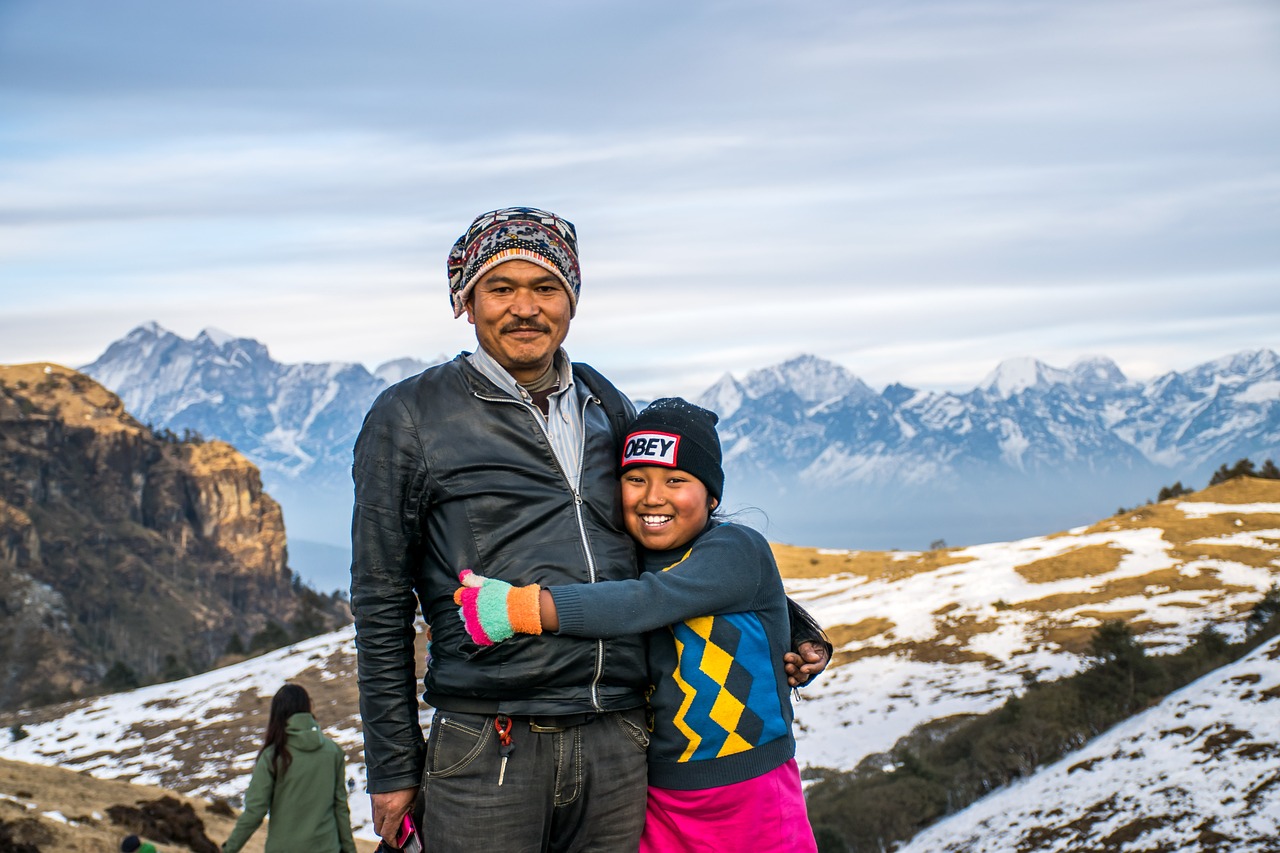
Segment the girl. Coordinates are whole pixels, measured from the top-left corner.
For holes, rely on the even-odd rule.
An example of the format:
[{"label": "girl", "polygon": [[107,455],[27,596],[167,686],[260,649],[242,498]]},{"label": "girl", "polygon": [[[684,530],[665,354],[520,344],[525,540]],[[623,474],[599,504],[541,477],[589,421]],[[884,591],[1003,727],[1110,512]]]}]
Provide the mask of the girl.
[{"label": "girl", "polygon": [[312,714],[310,697],[302,686],[286,683],[273,697],[265,736],[245,798],[245,808],[223,848],[223,853],[238,853],[270,812],[265,853],[290,853],[304,849],[310,853],[356,853],[348,810],[344,755],[339,747],[322,734]]},{"label": "girl", "polygon": [[642,574],[638,580],[550,587],[518,587],[463,571],[463,587],[455,596],[469,634],[477,644],[488,645],[519,633],[554,633],[603,638],[647,630],[651,691],[652,740],[648,749],[649,791],[641,853],[690,850],[816,851],[795,760],[788,685],[781,661],[790,644],[788,608],[780,576],[767,541],[754,530],[732,523],[716,523],[710,517],[720,500],[724,480],[715,414],[675,397],[655,401],[635,418],[625,442],[620,466],[624,525],[641,546]]}]

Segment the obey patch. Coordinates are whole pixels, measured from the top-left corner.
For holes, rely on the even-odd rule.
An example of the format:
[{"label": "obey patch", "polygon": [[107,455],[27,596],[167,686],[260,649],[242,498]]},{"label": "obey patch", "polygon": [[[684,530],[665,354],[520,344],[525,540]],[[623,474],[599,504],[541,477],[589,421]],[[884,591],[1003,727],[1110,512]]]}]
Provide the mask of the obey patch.
[{"label": "obey patch", "polygon": [[632,433],[626,437],[622,459],[622,466],[633,464],[646,464],[678,468],[677,459],[680,436],[663,432],[645,431]]}]

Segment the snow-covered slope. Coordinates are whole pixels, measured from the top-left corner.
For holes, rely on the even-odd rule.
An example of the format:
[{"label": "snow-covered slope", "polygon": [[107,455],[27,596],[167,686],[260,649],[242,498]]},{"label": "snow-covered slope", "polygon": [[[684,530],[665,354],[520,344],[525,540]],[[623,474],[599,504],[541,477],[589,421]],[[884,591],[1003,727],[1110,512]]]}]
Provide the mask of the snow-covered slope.
[{"label": "snow-covered slope", "polygon": [[1090,851],[1094,853],[1138,853],[1142,851],[1269,853],[1280,849],[1280,639],[1275,639],[1239,661],[1198,680],[1151,709],[1110,730],[1070,756],[936,824],[899,849],[898,853],[1028,853],[1032,851]]},{"label": "snow-covered slope", "polygon": [[[363,744],[355,696],[354,627],[348,627],[244,662],[171,683],[163,683],[65,706],[47,721],[22,723],[29,737],[0,746],[0,755],[10,759],[73,768],[101,778],[112,778],[167,788],[195,795],[241,802],[263,735],[270,698],[286,680],[297,680],[305,685],[312,696],[316,716],[326,734],[345,750],[349,787],[358,794],[350,798],[353,823],[363,836],[372,838],[370,807],[364,792]],[[43,719],[27,714],[17,719]]]},{"label": "snow-covered slope", "polygon": [[[834,663],[795,707],[800,764],[851,770],[864,758],[887,750],[920,723],[959,713],[987,712],[1023,689],[1027,674],[1048,680],[1080,669],[1089,635],[1104,619],[1123,618],[1153,652],[1181,649],[1209,622],[1235,638],[1242,630],[1242,615],[1280,576],[1280,481],[1234,480],[1213,489],[1060,534],[1011,542],[929,552],[853,552],[774,546],[790,592],[827,625],[837,649]],[[268,699],[285,679],[297,679],[311,690],[323,728],[347,750],[354,789],[364,791],[352,630],[348,629],[186,680],[33,712],[0,723],[20,722],[29,737],[0,745],[0,756],[87,770],[95,775],[149,782],[191,793],[235,798],[242,792],[261,736]],[[354,796],[352,810],[368,835],[368,798]],[[1185,743],[1190,735],[1160,740],[1168,748]],[[1276,681],[1256,685],[1260,694]]]},{"label": "snow-covered slope", "polygon": [[873,554],[776,547],[791,592],[827,628],[837,646],[836,667],[805,692],[797,712],[799,753],[809,764],[851,768],[867,755],[883,751],[921,723],[953,714],[989,712],[1023,689],[1027,677],[1049,680],[1080,670],[1089,635],[1107,619],[1120,619],[1135,627],[1148,650],[1157,653],[1183,649],[1202,628],[1212,623],[1234,641],[1244,630],[1239,618],[1280,576],[1280,481],[1236,480],[1181,501],[1170,501],[1063,534],[928,553]]}]

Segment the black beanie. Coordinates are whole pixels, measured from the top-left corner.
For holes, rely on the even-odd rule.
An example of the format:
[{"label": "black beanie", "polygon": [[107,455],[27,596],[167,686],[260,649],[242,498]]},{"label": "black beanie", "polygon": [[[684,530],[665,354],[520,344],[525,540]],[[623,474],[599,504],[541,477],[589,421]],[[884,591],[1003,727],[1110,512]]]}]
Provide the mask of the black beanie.
[{"label": "black beanie", "polygon": [[721,447],[715,426],[718,421],[716,414],[679,398],[663,398],[654,401],[638,414],[629,427],[622,454],[621,467],[656,466],[678,468],[692,475],[702,482],[711,497],[721,500],[724,481]]},{"label": "black beanie", "polygon": [[121,844],[121,850],[124,853],[132,853],[140,848],[141,844],[140,839],[135,835],[129,835],[124,838]]}]

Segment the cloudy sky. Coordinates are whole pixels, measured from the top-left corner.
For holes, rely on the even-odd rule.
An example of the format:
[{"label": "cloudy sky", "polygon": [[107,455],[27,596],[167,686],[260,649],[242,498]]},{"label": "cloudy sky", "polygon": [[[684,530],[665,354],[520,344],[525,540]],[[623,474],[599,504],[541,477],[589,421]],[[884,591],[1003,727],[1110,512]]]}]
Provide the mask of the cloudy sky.
[{"label": "cloudy sky", "polygon": [[1030,355],[1061,367],[1086,354],[1110,354],[1131,377],[1144,378],[1244,349],[1280,348],[1280,6],[1272,0],[1111,0],[618,2],[430,3],[413,0],[220,0],[215,4],[155,0],[0,0],[0,363],[42,360],[83,365],[136,325],[152,320],[189,338],[208,325],[265,342],[279,361],[380,361],[451,354],[474,344],[471,326],[450,317],[443,266],[448,247],[477,212],[514,204],[548,207],[578,224],[584,274],[582,304],[568,346],[635,394],[696,393],[717,379],[809,352],[843,364],[877,388],[893,380],[928,388],[971,388],[1002,359]]}]

